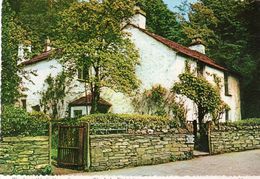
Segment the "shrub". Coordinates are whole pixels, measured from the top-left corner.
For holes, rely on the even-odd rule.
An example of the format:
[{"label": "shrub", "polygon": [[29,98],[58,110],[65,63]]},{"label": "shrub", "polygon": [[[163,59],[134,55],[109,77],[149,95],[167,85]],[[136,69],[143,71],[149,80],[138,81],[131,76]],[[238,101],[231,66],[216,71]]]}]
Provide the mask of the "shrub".
[{"label": "shrub", "polygon": [[2,117],[2,135],[5,136],[29,136],[46,135],[48,128],[48,123],[49,117],[44,114],[39,112],[29,113],[24,110],[24,109],[12,106],[3,106]]}]

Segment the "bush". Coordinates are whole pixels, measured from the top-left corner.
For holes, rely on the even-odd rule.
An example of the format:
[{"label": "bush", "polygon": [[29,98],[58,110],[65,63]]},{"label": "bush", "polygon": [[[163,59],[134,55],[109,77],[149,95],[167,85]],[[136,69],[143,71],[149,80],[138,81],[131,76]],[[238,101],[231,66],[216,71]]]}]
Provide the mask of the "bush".
[{"label": "bush", "polygon": [[44,114],[39,112],[29,113],[24,110],[24,109],[12,106],[3,106],[2,117],[2,135],[5,136],[29,136],[46,135],[48,130],[48,123],[49,117]]}]

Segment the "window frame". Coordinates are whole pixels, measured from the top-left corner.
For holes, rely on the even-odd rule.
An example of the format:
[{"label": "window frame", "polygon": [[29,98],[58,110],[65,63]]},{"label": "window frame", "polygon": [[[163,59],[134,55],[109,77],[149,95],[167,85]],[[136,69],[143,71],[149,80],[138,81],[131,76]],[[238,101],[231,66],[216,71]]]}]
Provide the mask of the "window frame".
[{"label": "window frame", "polygon": [[80,81],[86,81],[89,77],[89,68],[86,66],[81,66],[83,67],[79,67],[77,71],[77,79]]},{"label": "window frame", "polygon": [[201,62],[197,62],[197,75],[199,76],[203,76],[206,65],[205,64]]},{"label": "window frame", "polygon": [[233,96],[230,94],[229,81],[229,76],[231,76],[227,73],[224,73],[224,88],[225,96]]}]

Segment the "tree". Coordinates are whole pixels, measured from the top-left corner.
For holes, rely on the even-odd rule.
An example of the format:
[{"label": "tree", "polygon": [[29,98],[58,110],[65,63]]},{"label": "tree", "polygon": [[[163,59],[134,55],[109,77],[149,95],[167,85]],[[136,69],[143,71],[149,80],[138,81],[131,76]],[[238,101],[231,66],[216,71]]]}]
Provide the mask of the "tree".
[{"label": "tree", "polygon": [[154,33],[155,33],[171,40],[182,43],[183,39],[185,39],[185,35],[181,30],[181,26],[180,22],[178,22],[177,18],[177,14],[168,9],[167,5],[162,1],[164,0],[152,0],[154,1],[148,0],[140,0],[141,6],[141,7],[146,13],[147,25],[147,29]]},{"label": "tree", "polygon": [[87,68],[87,74],[85,78],[92,96],[92,102],[91,113],[97,113],[97,107],[100,96],[101,88],[106,87],[129,94],[140,85],[135,73],[135,68],[138,63],[139,56],[137,51],[125,32],[121,29],[123,22],[127,22],[134,13],[133,9],[136,2],[131,0],[116,0],[114,1],[106,0],[101,3],[95,0],[88,2],[75,3],[68,9],[62,12],[60,16],[59,27],[57,30],[57,39],[54,45],[58,48],[62,48],[62,63],[66,63],[70,69]]},{"label": "tree", "polygon": [[[216,0],[200,0],[200,1],[192,5],[189,14],[189,19],[184,24],[184,32],[191,38],[197,32],[200,37],[206,42],[207,47],[206,51],[207,55],[214,59],[219,63],[227,67],[232,70],[241,74],[241,89],[242,111],[242,117],[259,117],[259,113],[257,113],[260,103],[255,96],[260,95],[259,90],[256,89],[260,84],[256,76],[259,70],[257,68],[259,61],[259,49],[257,45],[259,42],[258,38],[259,30],[259,22],[256,20],[259,15],[259,3],[246,0],[244,1],[238,1],[232,0],[228,1]],[[255,111],[254,114],[249,111]],[[253,110],[249,109],[250,106]]]},{"label": "tree", "polygon": [[3,2],[2,17],[2,79],[1,77],[2,84],[1,88],[2,92],[2,99],[1,97],[2,104],[13,104],[19,95],[19,84],[21,80],[21,78],[17,75],[20,71],[20,69],[17,64],[18,64],[18,58],[17,56],[18,44],[25,39],[24,38],[23,36],[25,32],[18,24],[16,17],[15,19],[15,14],[11,9],[8,1],[4,0]]},{"label": "tree", "polygon": [[53,30],[56,28],[57,24],[58,17],[58,13],[69,7],[73,3],[78,1],[76,0],[39,0],[35,1],[27,0],[9,0],[12,8],[16,13],[16,17],[18,20],[20,25],[25,29],[27,33],[25,34],[27,39],[31,41],[33,47],[32,56],[41,53],[43,50],[43,45],[48,36],[51,39],[55,38],[56,34]]},{"label": "tree", "polygon": [[188,42],[191,43],[191,40],[197,38],[201,38],[207,45],[211,45],[216,43],[216,37],[215,33],[213,29],[217,26],[218,20],[215,16],[213,11],[202,3],[198,2],[190,5],[190,10],[188,14],[189,20],[185,22],[185,18],[182,18],[184,21],[182,25],[183,31],[186,34]]}]

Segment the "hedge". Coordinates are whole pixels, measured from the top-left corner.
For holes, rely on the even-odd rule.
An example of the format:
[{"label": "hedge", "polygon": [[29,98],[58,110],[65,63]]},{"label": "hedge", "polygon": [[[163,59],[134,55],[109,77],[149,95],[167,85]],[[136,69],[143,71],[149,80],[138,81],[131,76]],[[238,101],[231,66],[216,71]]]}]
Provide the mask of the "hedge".
[{"label": "hedge", "polygon": [[168,125],[171,128],[176,128],[177,126],[176,121],[170,120],[169,118],[160,116],[143,115],[137,114],[95,114],[91,115],[88,115],[83,117],[79,119],[79,121],[84,122],[93,123],[91,124],[100,123],[125,123],[129,125],[134,127],[135,129],[150,128],[148,129],[163,128]]},{"label": "hedge", "polygon": [[239,120],[234,122],[230,122],[221,124],[221,125],[232,126],[236,127],[237,126],[251,126],[260,125],[260,118],[249,118],[251,119],[247,119]]},{"label": "hedge", "polygon": [[46,135],[48,130],[48,122],[50,119],[48,116],[40,112],[36,112],[30,113],[26,112],[24,109],[12,106],[3,106],[2,115],[2,122],[1,120],[2,128],[1,130],[2,136],[33,136]]}]

